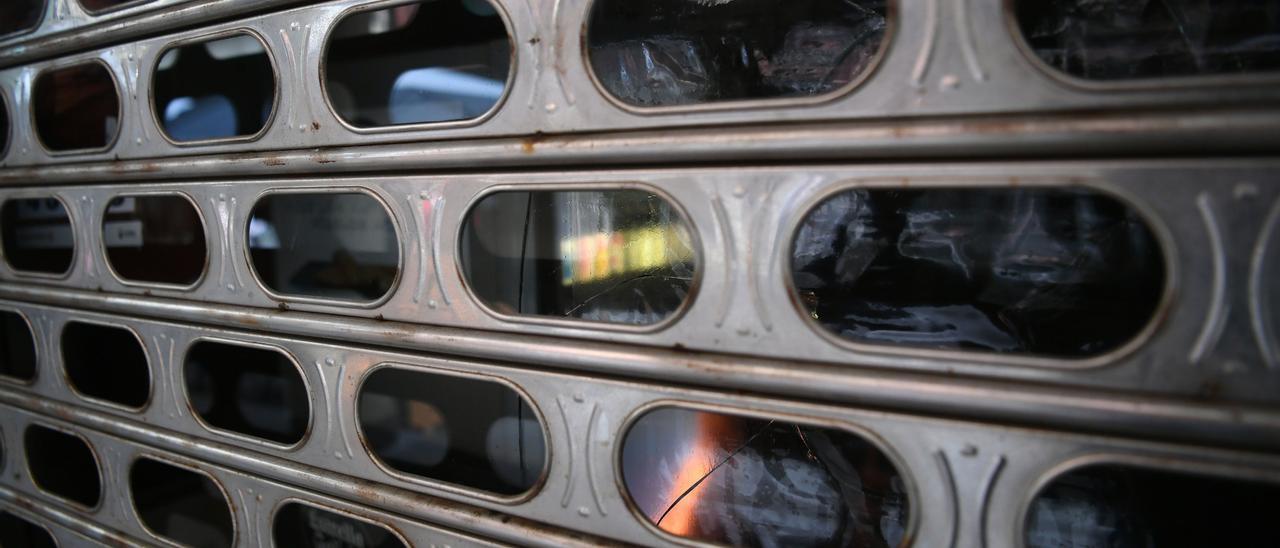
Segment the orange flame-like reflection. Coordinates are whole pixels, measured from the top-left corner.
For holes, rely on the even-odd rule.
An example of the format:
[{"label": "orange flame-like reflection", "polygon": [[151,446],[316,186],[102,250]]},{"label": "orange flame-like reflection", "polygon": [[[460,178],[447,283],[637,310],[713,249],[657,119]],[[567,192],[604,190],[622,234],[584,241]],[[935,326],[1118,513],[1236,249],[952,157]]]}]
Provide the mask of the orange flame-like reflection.
[{"label": "orange flame-like reflection", "polygon": [[[681,536],[703,536],[697,534],[697,516],[700,506],[705,503],[712,504],[716,502],[706,500],[705,495],[711,478],[698,483],[714,469],[743,438],[743,420],[730,416],[699,412],[696,419],[697,424],[693,439],[689,440],[687,453],[681,463],[671,489],[667,496],[666,515],[658,518],[657,526],[670,533]],[[685,491],[695,484],[699,484],[685,495]]]}]

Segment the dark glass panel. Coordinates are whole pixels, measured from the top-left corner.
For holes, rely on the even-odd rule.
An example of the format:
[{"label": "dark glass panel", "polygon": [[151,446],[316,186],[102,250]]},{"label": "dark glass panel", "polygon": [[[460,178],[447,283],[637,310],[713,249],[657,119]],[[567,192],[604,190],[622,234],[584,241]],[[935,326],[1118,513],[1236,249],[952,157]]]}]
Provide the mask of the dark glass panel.
[{"label": "dark glass panel", "polygon": [[343,18],[333,32],[324,63],[325,87],[329,100],[339,117],[357,128],[474,119],[490,111],[502,96],[507,84],[513,48],[505,26],[495,7],[486,0],[435,0],[354,13]]},{"label": "dark glass panel", "polygon": [[265,127],[273,112],[276,92],[276,76],[266,49],[258,38],[249,34],[236,34],[227,37],[170,48],[161,55],[153,80],[153,107],[164,132],[174,141],[185,142],[256,135]]},{"label": "dark glass panel", "polygon": [[130,467],[129,484],[134,506],[142,523],[154,534],[181,545],[197,548],[228,548],[232,546],[234,531],[231,510],[225,495],[209,477],[202,473],[148,458],[140,458]]},{"label": "dark glass panel", "polygon": [[13,199],[6,200],[0,212],[0,229],[3,233],[3,247],[6,261],[14,270],[50,274],[63,274],[71,269],[74,256],[74,235],[70,219],[61,201],[54,197]]},{"label": "dark glass panel", "polygon": [[68,381],[77,392],[86,397],[114,403],[131,408],[141,408],[148,402],[151,386],[150,374],[145,348],[134,333],[125,328],[72,321],[63,327],[61,343],[63,363]]},{"label": "dark glass panel", "polygon": [[281,351],[209,341],[199,341],[192,345],[186,356],[184,375],[188,399],[195,413],[212,427],[288,445],[300,442],[305,435],[310,421],[310,403],[307,388],[296,365]]},{"label": "dark glass panel", "polygon": [[1280,487],[1276,484],[1109,464],[1089,466],[1073,470],[1057,477],[1040,492],[1032,502],[1025,520],[1026,540],[1029,547],[1093,546],[1102,547],[1230,546],[1243,547],[1280,546],[1280,532],[1270,522],[1280,504]]},{"label": "dark glass panel", "polygon": [[54,152],[104,149],[114,141],[119,129],[119,99],[115,82],[106,66],[97,62],[89,62],[63,68],[43,71],[36,78],[31,94],[37,135],[46,148]]},{"label": "dark glass panel", "polygon": [[56,548],[57,544],[50,533],[46,528],[6,511],[0,510],[0,546],[7,547],[44,548]]},{"label": "dark glass panel", "polygon": [[15,312],[5,311],[0,311],[0,375],[22,381],[30,381],[35,378],[37,371],[37,366],[34,336],[30,326],[22,316]]},{"label": "dark glass panel", "polygon": [[282,193],[266,195],[254,207],[249,228],[248,244],[254,269],[262,283],[271,290],[284,295],[360,301],[374,301],[387,294],[396,278],[400,262],[399,244],[393,223],[387,211],[377,199],[362,193]]},{"label": "dark glass panel", "polygon": [[43,490],[58,497],[72,501],[86,507],[96,507],[101,498],[102,484],[97,461],[89,445],[81,437],[38,425],[31,425],[26,430],[24,440],[27,464],[33,481]]},{"label": "dark glass panel", "polygon": [[127,196],[114,198],[105,212],[102,228],[102,235],[108,261],[115,272],[124,280],[180,285],[194,284],[204,272],[208,254],[205,233],[199,213],[189,199],[175,195]]},{"label": "dark glass panel", "polygon": [[5,0],[0,3],[0,36],[5,36],[31,30],[38,26],[42,18],[45,8],[45,0]]},{"label": "dark glass panel", "polygon": [[335,548],[406,548],[405,543],[388,528],[341,514],[305,504],[289,503],[282,507],[275,516],[273,527],[273,537],[276,546],[309,546]]},{"label": "dark glass panel", "polygon": [[631,499],[648,520],[668,533],[698,541],[745,546],[852,546],[877,547],[899,546],[906,537],[910,508],[905,480],[890,460],[872,444],[849,432],[787,422],[668,407],[646,412],[624,435],[621,458],[623,482]]},{"label": "dark glass panel", "polygon": [[559,191],[501,192],[486,196],[470,211],[462,229],[461,264],[469,286],[479,299],[499,313],[572,318],[633,325],[654,324],[672,315],[686,300],[695,275],[696,259],[688,224],[668,202],[652,193],[639,190]]},{"label": "dark glass panel", "polygon": [[1112,80],[1262,72],[1280,70],[1280,2],[1273,0],[1223,0],[1211,1],[1173,0],[1018,0],[1014,3],[1019,28],[1032,50],[1047,64],[1070,75],[1091,80]]},{"label": "dark glass panel", "polygon": [[504,495],[516,495],[526,492],[539,482],[546,464],[546,446],[540,421],[524,399],[512,389],[500,383],[400,368],[383,368],[370,375],[360,389],[357,416],[367,448],[379,460],[391,468],[404,473]]},{"label": "dark glass panel", "polygon": [[606,91],[625,103],[645,107],[674,106],[737,100],[819,96],[836,91],[859,79],[873,65],[882,47],[888,26],[886,0],[756,0],[752,1],[626,0],[595,0],[589,19],[587,46],[592,69]]},{"label": "dark glass panel", "polygon": [[828,198],[808,213],[792,244],[792,274],[799,300],[825,329],[850,341],[948,349],[967,349],[1076,358],[1106,353],[1132,340],[1152,319],[1166,287],[1165,263],[1157,239],[1137,213],[1111,196],[1077,189],[994,189],[849,190]]}]

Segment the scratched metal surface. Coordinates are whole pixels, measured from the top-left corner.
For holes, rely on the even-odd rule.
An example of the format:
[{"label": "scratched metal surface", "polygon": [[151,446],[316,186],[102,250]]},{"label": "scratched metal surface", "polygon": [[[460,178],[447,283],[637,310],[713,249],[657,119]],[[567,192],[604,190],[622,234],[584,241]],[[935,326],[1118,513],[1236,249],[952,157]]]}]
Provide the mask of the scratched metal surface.
[{"label": "scratched metal surface", "polygon": [[[728,412],[850,430],[880,447],[906,476],[912,512],[907,534],[919,545],[1017,545],[1026,504],[1042,484],[1066,468],[1094,462],[1119,462],[1274,482],[1280,479],[1280,461],[1267,454],[974,422],[586,376],[475,361],[441,358],[220,329],[32,306],[28,309],[40,334],[41,366],[34,385],[6,384],[0,391],[6,464],[2,485],[24,495],[141,538],[119,478],[140,452],[176,459],[212,474],[234,499],[242,546],[267,526],[265,509],[281,498],[298,497],[355,511],[412,535],[413,529],[377,509],[508,542],[555,544],[572,540],[529,524],[543,523],[629,542],[664,545],[675,540],[651,527],[635,512],[621,486],[619,444],[633,420],[649,409],[670,405]],[[360,383],[369,371],[389,365],[438,374],[477,375],[509,382],[527,396],[544,426],[550,456],[544,479],[526,495],[508,500],[458,486],[408,477],[383,469],[366,451],[353,408]],[[200,336],[280,347],[299,362],[312,389],[310,434],[297,446],[285,447],[210,430],[193,417],[179,371],[187,345]],[[135,330],[147,346],[153,387],[149,404],[137,413],[79,397],[68,386],[48,336],[69,318],[112,322]],[[104,469],[103,507],[91,511],[63,503],[39,490],[24,471],[21,431],[32,421],[74,431],[88,439]],[[510,525],[499,519],[504,514],[527,520]],[[447,533],[431,529],[418,533],[433,538]]]},{"label": "scratched metal surface", "polygon": [[[283,483],[258,474],[248,474],[208,462],[193,460],[192,456],[209,457],[199,453],[189,456],[85,428],[59,418],[43,416],[14,408],[6,408],[3,424],[6,444],[14,452],[6,455],[6,473],[0,489],[0,498],[7,507],[16,507],[36,516],[39,522],[57,524],[49,530],[92,538],[95,544],[109,544],[118,539],[127,545],[174,545],[147,528],[139,518],[129,487],[130,468],[139,458],[146,457],[202,473],[213,480],[232,511],[234,546],[271,546],[275,513],[286,503],[299,502],[388,528],[411,546],[495,546],[506,545],[372,508],[367,504],[355,504],[316,492],[294,487],[306,473],[300,470],[292,474],[282,474]],[[49,493],[32,480],[21,453],[23,432],[32,423],[76,434],[86,442],[94,454],[102,487],[102,502],[94,508],[86,508]],[[509,536],[507,541],[531,545],[574,545],[582,540],[512,523],[508,531],[520,530],[522,534]],[[495,518],[486,515],[464,516],[461,512],[444,510],[456,521],[470,521],[474,529],[494,528]],[[430,501],[422,501],[415,514],[438,518]],[[371,490],[370,497],[377,496],[378,488],[357,487]],[[80,540],[70,545],[83,545],[88,541]]]},{"label": "scratched metal surface", "polygon": [[[476,175],[317,178],[150,184],[132,187],[98,186],[6,189],[0,198],[57,197],[70,212],[79,258],[64,277],[28,275],[0,265],[6,297],[41,299],[31,292],[60,288],[165,299],[136,309],[137,313],[175,315],[164,309],[210,303],[326,314],[334,320],[289,328],[294,334],[354,339],[338,317],[375,319],[406,323],[397,340],[430,335],[436,326],[635,345],[639,347],[773,358],[763,370],[782,377],[795,357],[857,371],[885,370],[1082,387],[1107,388],[1214,403],[1271,406],[1280,400],[1275,310],[1279,289],[1271,272],[1280,253],[1274,232],[1280,229],[1280,196],[1271,181],[1278,166],[1269,160],[1102,162],[781,168],[746,168],[515,173]],[[888,344],[852,343],[828,335],[799,306],[789,283],[791,241],[805,212],[821,199],[847,187],[896,188],[906,185],[915,189],[1075,187],[1092,189],[1119,197],[1144,217],[1156,236],[1167,262],[1166,293],[1147,326],[1123,347],[1087,358],[1067,359],[976,351],[921,350]],[[459,268],[459,230],[474,202],[491,191],[515,188],[639,188],[658,192],[688,218],[699,260],[687,305],[664,322],[644,327],[501,314],[477,301]],[[264,289],[250,266],[246,247],[249,212],[261,194],[270,190],[366,191],[383,203],[397,230],[401,268],[391,291],[384,299],[362,304],[281,296]],[[131,192],[178,193],[192,198],[203,218],[209,261],[203,278],[190,288],[121,282],[108,266],[101,239],[102,215],[110,198]],[[566,367],[594,370],[640,370],[569,350]],[[706,385],[724,381],[714,374],[688,373]]]},{"label": "scratched metal surface", "polygon": [[[164,36],[153,37],[0,71],[0,87],[16,122],[3,166],[44,166],[55,163],[146,159],[422,141],[630,131],[659,128],[689,128],[709,125],[853,121],[906,123],[947,120],[960,115],[976,120],[993,116],[985,125],[948,139],[952,148],[961,148],[972,138],[980,145],[984,135],[1009,133],[1010,115],[1080,112],[1124,114],[1128,111],[1164,111],[1156,119],[1177,119],[1195,109],[1208,109],[1209,115],[1231,116],[1232,111],[1273,104],[1280,95],[1274,75],[1183,79],[1167,84],[1084,85],[1055,75],[1027,52],[1009,23],[1004,0],[896,2],[886,50],[867,80],[855,88],[821,101],[789,99],[639,111],[619,105],[597,86],[584,56],[581,37],[591,0],[502,0],[496,4],[508,27],[513,45],[512,77],[503,98],[491,113],[476,120],[356,131],[334,115],[321,84],[323,51],[333,24],[352,8],[389,5],[365,0],[346,0],[306,6]],[[153,116],[150,96],[152,69],[166,44],[232,29],[246,29],[262,37],[274,61],[281,102],[263,136],[188,147],[171,143],[163,135]],[[94,59],[107,63],[115,77],[123,109],[118,139],[107,149],[89,153],[50,154],[33,137],[30,116],[26,115],[33,79],[41,70]],[[1213,147],[1214,141],[1172,125],[1155,134],[1168,144],[1187,138]],[[1121,117],[1114,128],[1129,136],[1123,142],[1139,147],[1142,122]],[[576,155],[582,159],[611,154],[606,142],[587,141],[592,152]],[[819,143],[795,143],[792,158],[819,151]],[[726,144],[703,133],[705,146],[725,152]],[[198,174],[193,166],[168,165],[170,173]],[[1060,146],[1085,148],[1077,139],[1057,139]],[[1255,135],[1275,137],[1274,128],[1259,125]],[[1017,150],[1017,142],[1006,142],[1003,151]],[[856,141],[841,147],[858,151]],[[939,124],[932,131],[946,131],[947,124]],[[1249,138],[1252,147],[1267,147]]]},{"label": "scratched metal surface", "polygon": [[299,3],[300,0],[237,0],[233,1],[161,0],[139,0],[97,12],[86,10],[78,0],[46,0],[40,20],[34,28],[9,34],[0,38],[0,66],[12,66],[85,49],[138,38],[185,26],[192,26],[223,18],[229,18],[259,10]]},{"label": "scratched metal surface", "polygon": [[[285,499],[306,500],[393,527],[415,545],[689,544],[651,527],[623,491],[618,447],[632,421],[654,406],[680,405],[845,429],[874,440],[907,476],[913,511],[907,534],[919,546],[1021,546],[1028,501],[1054,475],[1083,463],[1114,462],[1280,483],[1280,333],[1279,329],[1280,191],[1276,186],[1280,88],[1274,74],[1093,85],[1054,74],[1029,55],[1009,23],[1006,0],[895,1],[888,47],[865,83],[820,101],[782,101],[649,111],[623,107],[600,90],[584,59],[582,34],[591,0],[497,0],[514,44],[512,78],[496,110],[476,121],[356,132],[334,116],[321,87],[320,57],[333,24],[347,9],[396,3],[342,0],[289,9],[295,2],[154,0],[92,17],[70,0],[52,0],[37,31],[0,40],[0,90],[13,126],[0,162],[0,199],[55,196],[67,206],[78,252],[72,270],[62,278],[21,274],[0,259],[0,309],[21,313],[35,333],[39,373],[30,385],[0,380],[0,506],[49,527],[62,546],[162,544],[137,522],[124,477],[137,454],[161,456],[206,471],[232,495],[239,546],[270,545],[271,510]],[[824,334],[796,303],[788,283],[790,241],[807,207],[843,188],[1091,188],[1123,199],[1149,221],[1166,259],[1168,289],[1150,324],[1129,344],[1095,358],[1072,360],[847,343]],[[689,221],[698,253],[698,276],[686,306],[668,321],[646,329],[508,317],[478,303],[459,268],[459,233],[468,209],[489,191],[515,188],[647,188],[667,198]],[[548,449],[546,475],[527,495],[505,498],[387,471],[366,450],[355,412],[359,386],[366,373],[388,364],[428,372],[498,378],[524,393],[541,420]],[[265,191],[358,189],[380,200],[399,237],[400,271],[388,297],[366,306],[275,297],[258,282],[245,251],[249,211]],[[179,147],[164,138],[151,108],[151,68],[170,43],[240,28],[260,35],[274,60],[281,105],[261,138]],[[286,448],[210,429],[192,415],[180,370],[189,344],[207,337],[282,348],[301,365],[312,409],[307,436]],[[126,284],[108,267],[100,227],[112,197],[140,192],[185,194],[199,209],[210,257],[203,277],[191,287]],[[105,151],[51,154],[36,141],[29,109],[32,82],[41,70],[96,59],[107,63],[121,92],[120,136]],[[70,388],[58,349],[62,327],[71,319],[128,326],[144,341],[152,383],[150,402],[137,412],[83,398]],[[33,422],[75,431],[90,440],[105,474],[104,504],[96,510],[79,509],[40,490],[25,472],[21,430]],[[275,11],[237,21],[238,12]]]}]

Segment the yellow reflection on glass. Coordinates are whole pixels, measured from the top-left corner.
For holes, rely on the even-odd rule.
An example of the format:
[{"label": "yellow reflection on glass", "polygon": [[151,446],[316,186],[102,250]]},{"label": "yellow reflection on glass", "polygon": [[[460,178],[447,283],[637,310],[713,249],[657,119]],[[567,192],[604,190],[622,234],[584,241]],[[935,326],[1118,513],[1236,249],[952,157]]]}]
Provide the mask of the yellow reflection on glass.
[{"label": "yellow reflection on glass", "polygon": [[681,231],[681,227],[668,226],[664,227],[652,227],[608,233],[598,233],[584,236],[561,239],[561,259],[564,264],[562,282],[564,286],[601,281],[624,275],[651,271],[693,260],[693,253],[686,243],[689,237]]}]

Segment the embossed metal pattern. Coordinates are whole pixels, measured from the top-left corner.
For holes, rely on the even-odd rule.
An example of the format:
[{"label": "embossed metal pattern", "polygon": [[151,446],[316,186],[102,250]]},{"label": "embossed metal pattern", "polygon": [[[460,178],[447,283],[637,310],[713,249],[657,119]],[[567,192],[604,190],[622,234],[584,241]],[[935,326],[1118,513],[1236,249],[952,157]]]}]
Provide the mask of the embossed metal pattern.
[{"label": "embossed metal pattern", "polygon": [[[573,173],[243,180],[235,184],[194,182],[151,185],[155,191],[184,192],[196,199],[203,217],[212,219],[209,276],[191,291],[133,287],[100,276],[102,251],[87,228],[101,225],[96,208],[82,211],[92,217],[76,220],[76,245],[88,250],[64,281],[31,280],[0,267],[0,280],[23,283],[0,291],[37,291],[43,286],[241,306],[291,310],[418,324],[409,333],[427,333],[427,326],[439,326],[702,351],[831,363],[855,369],[875,368],[1132,390],[1149,394],[1196,396],[1211,393],[1219,400],[1246,403],[1275,402],[1279,380],[1266,360],[1275,336],[1268,299],[1251,299],[1251,294],[1273,291],[1263,273],[1272,257],[1269,216],[1280,196],[1265,180],[1275,164],[1261,159],[1241,164],[1206,167],[1141,163],[972,164],[924,168],[897,166],[675,171],[647,170]],[[905,183],[918,190],[943,193],[952,188],[997,188],[1014,182],[1023,187],[1086,187],[1121,199],[1150,225],[1165,258],[1164,296],[1143,330],[1120,348],[1083,359],[1057,359],[1017,354],[904,348],[890,344],[845,345],[811,323],[793,298],[788,276],[790,243],[806,210],[829,195],[851,187],[892,189]],[[492,190],[513,185],[536,185],[540,188],[628,188],[638,183],[661,192],[685,213],[700,249],[700,282],[685,311],[651,331],[563,320],[553,324],[491,314],[465,289],[457,253],[461,225],[472,204]],[[402,232],[403,259],[399,285],[378,305],[357,309],[337,300],[284,301],[254,284],[244,244],[249,209],[262,192],[318,188],[324,185],[339,193],[359,188],[378,197]],[[105,203],[114,187],[57,187],[52,195],[68,202]],[[0,198],[49,197],[49,189],[0,190]],[[347,330],[335,325],[297,332],[345,339]],[[1240,214],[1219,218],[1227,204]]]},{"label": "embossed metal pattern", "polygon": [[[924,544],[996,545],[1016,537],[1020,522],[1018,512],[988,509],[1017,508],[1057,466],[1081,455],[1101,455],[1116,459],[1144,459],[1204,467],[1205,472],[1280,481],[1280,462],[1272,455],[1023,428],[883,412],[628,381],[618,381],[453,359],[434,358],[233,331],[133,320],[135,329],[169,333],[184,344],[203,335],[280,346],[304,361],[332,359],[347,366],[349,371],[317,412],[317,432],[327,432],[326,422],[354,422],[352,414],[340,412],[338,401],[353,402],[361,373],[386,362],[413,369],[465,372],[503,379],[522,389],[545,418],[552,458],[545,483],[529,500],[516,503],[486,499],[466,490],[406,481],[382,471],[356,440],[331,431],[328,436],[314,435],[294,450],[272,448],[250,440],[221,437],[195,428],[193,420],[168,411],[183,402],[163,401],[147,409],[144,423],[130,419],[124,411],[110,408],[91,409],[78,405],[62,386],[46,383],[30,389],[0,388],[0,403],[6,410],[0,423],[7,447],[22,446],[14,436],[32,419],[78,432],[103,456],[105,484],[101,518],[113,515],[121,469],[141,450],[210,472],[237,499],[238,485],[280,481],[314,492],[356,501],[370,507],[458,527],[450,513],[422,503],[424,496],[446,506],[457,503],[489,509],[493,520],[503,514],[628,541],[659,545],[665,537],[643,525],[631,508],[619,482],[617,462],[621,436],[628,424],[656,405],[677,405],[805,423],[827,428],[849,428],[876,438],[877,444],[898,455],[899,469],[908,479],[919,517],[906,533]],[[40,497],[26,478],[5,476],[0,484]],[[491,537],[493,525],[467,517],[460,526]],[[280,496],[278,488],[246,486],[249,495]],[[250,531],[241,505],[237,505],[237,530]],[[47,309],[49,313],[74,317],[93,316],[83,312]],[[305,374],[337,375],[337,371],[323,369]]]},{"label": "embossed metal pattern", "polygon": [[[917,546],[1023,546],[1034,497],[1059,474],[1083,465],[1116,464],[1274,484],[1280,482],[1280,160],[1280,90],[1275,73],[1152,81],[1125,87],[1082,86],[1045,70],[1011,24],[1009,0],[888,1],[886,44],[863,81],[813,102],[793,98],[642,111],[621,107],[597,85],[582,39],[594,0],[492,0],[511,41],[509,80],[494,109],[473,121],[358,131],[343,123],[326,98],[323,54],[343,13],[401,5],[400,0],[236,0],[151,0],[91,14],[76,0],[49,0],[36,30],[0,38],[0,90],[11,127],[0,161],[0,200],[57,200],[68,221],[69,271],[39,275],[0,260],[0,308],[30,325],[36,373],[30,383],[0,382],[0,508],[46,527],[61,545],[156,545],[130,502],[129,469],[138,458],[160,459],[208,474],[227,495],[238,546],[270,546],[280,509],[299,503],[383,528],[413,546],[532,545],[536,546],[673,545],[684,542],[657,529],[627,494],[622,469],[624,433],[648,411],[669,406],[857,433],[891,456],[911,503],[911,518],[893,532]],[[1014,188],[1088,189],[1124,203],[1149,229],[1165,268],[1136,334],[1101,353],[1076,358],[847,342],[817,327],[794,290],[791,246],[807,212],[824,200],[852,189],[935,193]],[[468,213],[487,195],[510,190],[645,190],[664,197],[686,222],[697,268],[683,304],[660,323],[632,326],[516,316],[483,305],[465,279],[462,237]],[[546,468],[527,471],[517,495],[497,496],[473,485],[409,477],[383,466],[370,452],[360,422],[360,383],[379,367],[493,381],[518,393],[541,424]],[[395,229],[398,269],[384,293],[355,305],[335,297],[284,298],[262,285],[247,246],[260,197],[303,190],[309,193],[363,192],[377,200]],[[166,48],[239,33],[259,36],[275,70],[276,101],[261,133],[247,139],[175,144],[166,138],[154,105],[155,70]],[[193,343],[210,340],[281,350],[295,361],[310,412],[302,439],[292,446],[212,428],[193,407],[182,367]],[[205,272],[190,287],[121,280],[106,252],[121,234],[101,230],[117,197],[153,193],[189,197],[205,227]],[[36,138],[32,85],[42,71],[100,62],[120,89],[119,137],[104,150],[49,154]],[[80,396],[65,374],[61,335],[71,322],[117,325],[137,334],[151,375],[146,405],[136,410]],[[28,474],[22,433],[33,423],[83,436],[101,464],[102,503],[90,510],[45,493]]]},{"label": "embossed metal pattern", "polygon": [[[15,111],[26,110],[31,77],[43,67],[60,62],[95,60],[104,61],[124,87],[125,103],[120,127],[125,138],[106,151],[56,158],[40,150],[25,131],[16,132],[4,165],[13,167],[86,160],[145,159],[215,153],[281,150],[459,138],[487,138],[754,123],[872,120],[927,121],[960,114],[973,118],[1082,110],[1120,112],[1124,109],[1201,106],[1220,110],[1274,102],[1278,92],[1273,79],[1264,73],[1224,87],[1209,80],[1198,86],[1159,87],[1141,92],[1100,93],[1074,89],[1043,72],[1007,27],[1004,0],[927,1],[903,3],[890,13],[896,31],[879,66],[855,92],[818,104],[782,100],[765,108],[683,110],[677,115],[626,112],[618,107],[595,84],[579,36],[588,16],[590,0],[562,0],[521,5],[521,0],[496,1],[516,47],[507,100],[485,122],[469,127],[445,127],[366,134],[355,133],[331,111],[319,77],[326,38],[343,13],[377,4],[362,0],[339,0],[228,22],[188,32],[154,37],[0,71],[0,88],[15,99]],[[168,45],[201,36],[240,30],[251,31],[263,37],[270,55],[279,60],[280,115],[255,142],[221,142],[195,147],[179,146],[160,138],[148,96],[157,59]],[[970,137],[962,134],[950,140],[951,146],[963,146]],[[266,154],[254,160],[281,164]],[[821,150],[816,143],[804,147],[810,154]],[[710,139],[703,144],[714,149],[723,146]]]}]

